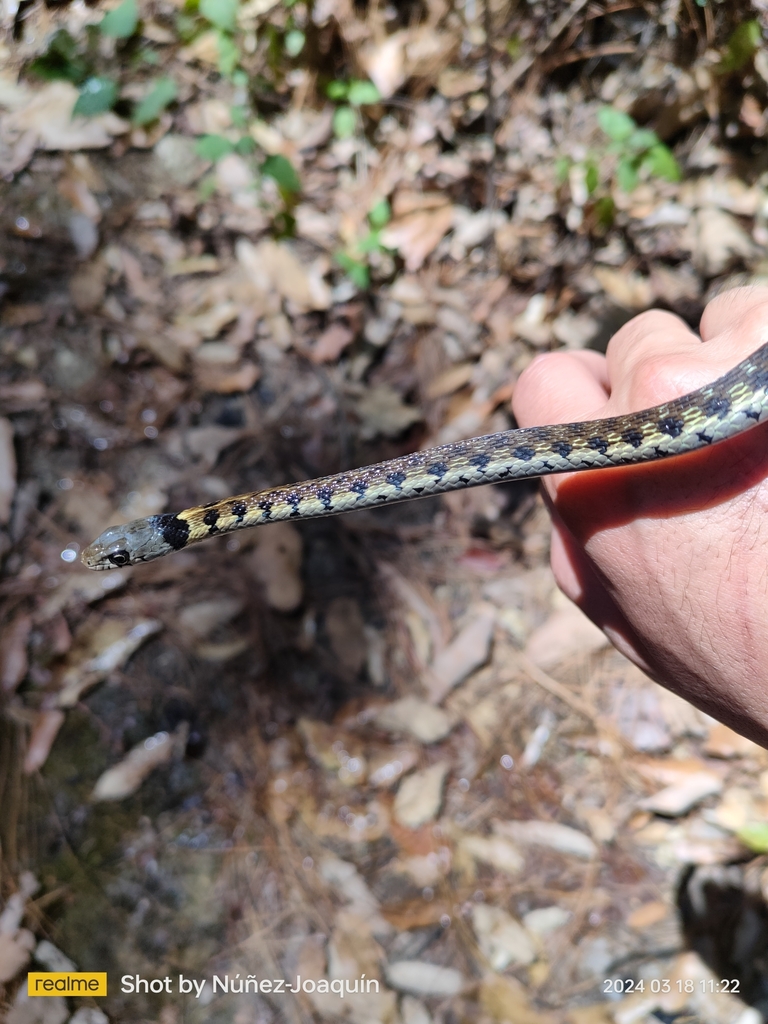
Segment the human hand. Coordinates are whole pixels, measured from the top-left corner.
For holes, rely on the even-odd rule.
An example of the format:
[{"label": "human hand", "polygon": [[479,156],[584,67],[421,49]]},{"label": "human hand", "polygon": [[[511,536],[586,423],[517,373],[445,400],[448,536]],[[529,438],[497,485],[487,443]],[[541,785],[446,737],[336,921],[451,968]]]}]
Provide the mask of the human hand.
[{"label": "human hand", "polygon": [[[733,439],[670,461],[547,478],[543,483],[553,522],[551,563],[558,585],[606,634],[615,646],[648,674],[701,709],[766,747],[768,740],[768,424],[763,424]],[[596,419],[638,411],[678,397],[715,380],[768,340],[768,288],[741,288],[722,294],[706,306],[697,336],[674,314],[654,310],[635,317],[612,338],[605,356],[589,351],[558,352],[536,358],[519,378],[512,405],[520,426]]]}]

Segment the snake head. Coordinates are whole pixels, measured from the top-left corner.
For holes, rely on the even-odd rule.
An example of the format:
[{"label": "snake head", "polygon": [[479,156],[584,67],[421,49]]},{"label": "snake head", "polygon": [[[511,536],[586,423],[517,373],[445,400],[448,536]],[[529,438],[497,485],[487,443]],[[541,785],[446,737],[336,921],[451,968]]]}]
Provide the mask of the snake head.
[{"label": "snake head", "polygon": [[135,564],[155,558],[169,550],[160,533],[150,517],[107,529],[92,543],[84,549],[80,560],[89,568],[95,570],[106,570]]}]

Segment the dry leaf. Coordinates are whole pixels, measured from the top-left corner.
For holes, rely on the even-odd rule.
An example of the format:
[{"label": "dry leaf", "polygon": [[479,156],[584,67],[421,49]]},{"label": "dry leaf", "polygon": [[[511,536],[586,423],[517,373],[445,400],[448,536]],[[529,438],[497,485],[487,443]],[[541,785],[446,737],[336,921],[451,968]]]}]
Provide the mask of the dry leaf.
[{"label": "dry leaf", "polygon": [[394,818],[402,826],[409,829],[416,829],[437,816],[441,805],[445,779],[451,767],[447,762],[439,762],[404,779],[397,792],[393,809]]},{"label": "dry leaf", "polygon": [[16,477],[17,469],[15,452],[13,440],[14,434],[13,426],[8,419],[0,417],[0,525],[6,524],[9,520],[14,496],[16,489]]},{"label": "dry leaf", "polygon": [[431,996],[445,998],[456,995],[464,988],[465,980],[460,972],[452,968],[440,966],[426,961],[400,960],[385,965],[385,974],[388,984],[396,990],[420,996]]},{"label": "dry leaf", "polygon": [[107,620],[100,625],[83,647],[78,644],[70,653],[61,680],[61,687],[58,697],[58,707],[70,707],[76,704],[83,692],[104,679],[113,671],[123,666],[138,648],[163,628],[161,621],[150,619],[143,619],[128,627],[121,621]]},{"label": "dry leaf", "polygon": [[489,657],[495,619],[495,610],[490,604],[481,604],[472,619],[437,657],[430,667],[425,683],[430,699],[436,703],[441,701],[447,693],[477,668],[486,662]]},{"label": "dry leaf", "polygon": [[499,835],[506,836],[521,845],[542,846],[583,859],[591,859],[596,857],[599,851],[594,842],[581,831],[554,822],[534,820],[518,821],[509,821],[495,820],[493,824],[494,832]]},{"label": "dry leaf", "polygon": [[517,846],[508,839],[498,835],[494,836],[465,835],[460,838],[458,846],[459,850],[467,854],[472,858],[491,865],[499,871],[509,875],[518,875],[524,866],[524,860]]},{"label": "dry leaf", "polygon": [[14,691],[25,677],[28,667],[27,646],[32,624],[31,616],[24,613],[19,613],[3,627],[0,633],[0,690],[10,693]]},{"label": "dry leaf", "polygon": [[406,79],[405,60],[405,47],[409,34],[406,29],[392,34],[380,41],[362,50],[358,56],[368,76],[378,90],[383,100],[387,100],[399,89]]},{"label": "dry leaf", "polygon": [[362,439],[370,440],[379,435],[387,437],[396,437],[422,418],[421,412],[414,407],[406,404],[398,393],[388,385],[378,385],[367,389],[365,394],[357,403],[357,412],[363,421],[360,432]]},{"label": "dry leaf", "polygon": [[709,772],[703,771],[690,774],[685,780],[666,788],[651,796],[639,801],[638,807],[664,816],[675,817],[685,814],[704,799],[720,792],[723,786],[722,779]]},{"label": "dry leaf", "polygon": [[23,769],[25,773],[30,774],[41,768],[46,761],[56,737],[65,720],[65,714],[61,709],[43,709],[37,713],[33,726],[24,760]]},{"label": "dry leaf", "polygon": [[264,240],[256,246],[241,237],[235,247],[237,259],[257,288],[265,292],[275,290],[302,311],[327,309],[331,304],[330,290],[323,279],[323,264],[317,263],[307,267],[302,264],[288,243]]},{"label": "dry leaf", "polygon": [[358,602],[351,598],[341,597],[332,600],[325,613],[325,628],[330,640],[332,650],[341,665],[354,675],[359,673],[366,661],[368,649],[365,631],[365,623]]},{"label": "dry leaf", "polygon": [[397,250],[405,260],[406,269],[411,272],[419,269],[453,225],[454,216],[452,205],[442,205],[432,209],[422,209],[393,219],[382,232],[381,241],[385,247]]},{"label": "dry leaf", "polygon": [[456,723],[454,718],[442,709],[415,697],[406,697],[382,708],[376,715],[375,721],[377,726],[388,731],[408,733],[420,742],[426,744],[437,742],[447,736]]},{"label": "dry leaf", "polygon": [[534,946],[525,928],[504,910],[484,903],[473,905],[472,912],[472,922],[480,949],[494,970],[503,971],[511,964],[530,965],[536,958]]},{"label": "dry leaf", "polygon": [[570,603],[565,607],[556,611],[537,629],[531,634],[525,649],[526,656],[541,668],[547,670],[569,659],[593,653],[607,646],[609,642],[604,633],[588,619],[580,609]]},{"label": "dry leaf", "polygon": [[78,90],[69,82],[56,80],[35,91],[21,86],[13,110],[2,117],[2,132],[35,133],[38,147],[49,150],[77,150],[103,148],[110,145],[115,135],[123,134],[129,130],[129,124],[110,112],[87,118],[83,117],[72,118],[72,111],[78,96]]},{"label": "dry leaf", "polygon": [[98,779],[91,796],[92,801],[110,801],[123,799],[133,794],[149,774],[157,767],[170,761],[174,753],[175,737],[166,732],[160,732],[135,746],[121,762],[104,772]]},{"label": "dry leaf", "polygon": [[309,351],[310,358],[314,363],[335,362],[347,346],[353,341],[355,336],[352,330],[339,322],[335,322],[328,327],[318,338],[316,342]]},{"label": "dry leaf", "polygon": [[264,586],[267,603],[278,612],[288,613],[294,611],[300,606],[303,599],[303,586],[300,573],[302,561],[302,537],[293,525],[286,523],[273,523],[258,531],[256,548],[247,559],[247,565],[254,577]]}]

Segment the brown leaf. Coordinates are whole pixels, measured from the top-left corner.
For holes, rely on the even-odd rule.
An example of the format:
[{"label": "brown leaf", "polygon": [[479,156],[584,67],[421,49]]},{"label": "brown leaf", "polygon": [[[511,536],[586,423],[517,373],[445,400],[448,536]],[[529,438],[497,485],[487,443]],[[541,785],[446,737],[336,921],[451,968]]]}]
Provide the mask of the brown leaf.
[{"label": "brown leaf", "polygon": [[0,418],[0,525],[4,525],[9,521],[10,517],[13,499],[16,491],[16,479],[17,469],[14,442],[14,430],[11,421],[5,418]]},{"label": "brown leaf", "polygon": [[332,650],[343,667],[356,676],[365,664],[367,654],[367,644],[365,632],[365,623],[358,602],[351,598],[340,597],[332,600],[325,613],[325,628],[330,640]]},{"label": "brown leaf", "polygon": [[354,339],[354,332],[340,322],[334,322],[320,336],[315,344],[309,351],[310,359],[315,363],[333,362],[338,359],[342,352]]},{"label": "brown leaf", "polygon": [[4,626],[0,635],[0,688],[7,693],[14,691],[24,678],[28,669],[27,646],[32,623],[31,615],[19,613],[8,624]]},{"label": "brown leaf", "polygon": [[444,236],[452,228],[454,215],[452,206],[443,205],[435,209],[418,211],[392,220],[382,232],[381,241],[385,247],[395,249],[403,256],[407,270],[412,272],[420,268],[429,254],[435,249]]},{"label": "brown leaf", "polygon": [[248,568],[264,588],[268,604],[277,611],[287,613],[294,611],[300,606],[303,599],[303,586],[300,572],[302,560],[302,537],[294,526],[288,523],[273,523],[258,532],[257,546],[247,560]]},{"label": "brown leaf", "polygon": [[26,774],[31,774],[43,766],[48,756],[54,741],[65,719],[65,715],[62,710],[54,708],[41,710],[34,721],[24,761],[23,769]]},{"label": "brown leaf", "polygon": [[401,903],[382,907],[381,912],[382,917],[399,930],[404,931],[420,928],[424,928],[439,922],[443,915],[450,912],[450,905],[438,900],[426,902],[422,897]]}]

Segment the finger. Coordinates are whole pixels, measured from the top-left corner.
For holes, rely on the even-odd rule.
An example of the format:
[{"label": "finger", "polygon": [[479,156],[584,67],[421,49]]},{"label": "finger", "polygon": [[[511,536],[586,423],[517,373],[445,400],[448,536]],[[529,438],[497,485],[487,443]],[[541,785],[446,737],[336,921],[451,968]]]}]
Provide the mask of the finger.
[{"label": "finger", "polygon": [[768,287],[755,285],[729,290],[719,295],[708,304],[703,313],[700,326],[701,339],[709,341],[723,335],[730,338],[736,336],[746,347],[743,352],[744,356],[752,351],[765,341],[765,327],[768,322]]},{"label": "finger", "polygon": [[528,426],[578,421],[599,414],[609,396],[609,386],[604,357],[598,353],[590,351],[552,353],[538,357],[527,367],[516,384],[512,402],[514,415],[521,426]]},{"label": "finger", "polygon": [[612,412],[637,411],[683,395],[719,376],[719,371],[712,373],[709,367],[702,365],[703,347],[699,338],[682,319],[666,311],[652,310],[635,317],[621,328],[609,343],[606,355],[608,371],[611,380]]}]

